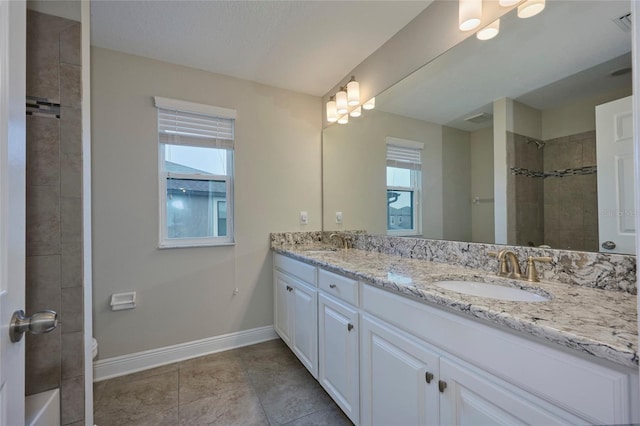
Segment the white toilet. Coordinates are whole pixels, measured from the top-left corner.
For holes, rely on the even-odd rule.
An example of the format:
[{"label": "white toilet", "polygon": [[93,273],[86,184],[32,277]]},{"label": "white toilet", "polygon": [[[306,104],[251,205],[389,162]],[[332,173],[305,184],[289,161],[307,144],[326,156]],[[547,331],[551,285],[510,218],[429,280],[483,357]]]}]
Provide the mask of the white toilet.
[{"label": "white toilet", "polygon": [[94,338],[92,338],[92,359],[95,360],[97,356],[98,352],[98,344],[96,339]]}]

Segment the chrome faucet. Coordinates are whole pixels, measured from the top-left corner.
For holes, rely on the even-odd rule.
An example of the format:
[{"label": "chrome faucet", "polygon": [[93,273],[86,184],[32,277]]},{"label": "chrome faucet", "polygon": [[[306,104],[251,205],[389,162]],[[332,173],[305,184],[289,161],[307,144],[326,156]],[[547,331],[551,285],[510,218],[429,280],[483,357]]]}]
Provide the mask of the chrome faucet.
[{"label": "chrome faucet", "polygon": [[341,245],[345,250],[349,248],[349,244],[350,242],[349,238],[343,235],[335,233],[331,233],[329,237],[329,241],[335,238],[339,240]]}]

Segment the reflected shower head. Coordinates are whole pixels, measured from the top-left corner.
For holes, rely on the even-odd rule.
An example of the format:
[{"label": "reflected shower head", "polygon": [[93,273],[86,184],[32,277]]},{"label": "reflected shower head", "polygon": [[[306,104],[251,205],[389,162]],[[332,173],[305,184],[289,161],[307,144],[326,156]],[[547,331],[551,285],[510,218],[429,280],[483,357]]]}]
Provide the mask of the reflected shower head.
[{"label": "reflected shower head", "polygon": [[533,143],[536,144],[537,148],[537,149],[541,149],[545,146],[545,142],[531,138],[528,138],[527,140],[527,144]]}]

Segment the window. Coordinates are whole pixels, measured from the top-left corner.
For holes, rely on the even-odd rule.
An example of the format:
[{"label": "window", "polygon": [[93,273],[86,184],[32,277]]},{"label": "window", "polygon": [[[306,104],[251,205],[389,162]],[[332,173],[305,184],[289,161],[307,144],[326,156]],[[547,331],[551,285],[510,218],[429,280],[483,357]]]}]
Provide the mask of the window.
[{"label": "window", "polygon": [[421,155],[423,147],[423,143],[388,137],[387,142],[387,164],[386,168],[387,182],[387,234],[392,235],[415,235],[420,234],[421,214],[421,170],[422,166]]},{"label": "window", "polygon": [[158,109],[160,219],[159,247],[211,246],[233,243],[233,168],[235,111],[211,106],[164,98],[155,97],[155,104]]}]

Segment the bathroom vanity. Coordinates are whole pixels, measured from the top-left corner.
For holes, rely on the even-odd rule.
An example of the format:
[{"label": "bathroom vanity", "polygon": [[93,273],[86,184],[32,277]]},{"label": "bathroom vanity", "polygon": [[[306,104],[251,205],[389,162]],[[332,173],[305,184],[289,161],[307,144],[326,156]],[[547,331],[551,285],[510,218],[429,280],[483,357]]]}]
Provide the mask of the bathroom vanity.
[{"label": "bathroom vanity", "polygon": [[[640,422],[638,375],[636,297],[632,294],[561,283],[516,281],[498,277],[482,270],[364,250],[298,245],[274,245],[275,330],[355,424],[408,424],[618,424]],[[522,288],[550,299],[542,302],[520,302],[467,295],[439,287],[433,283],[445,280],[475,281]]]}]

